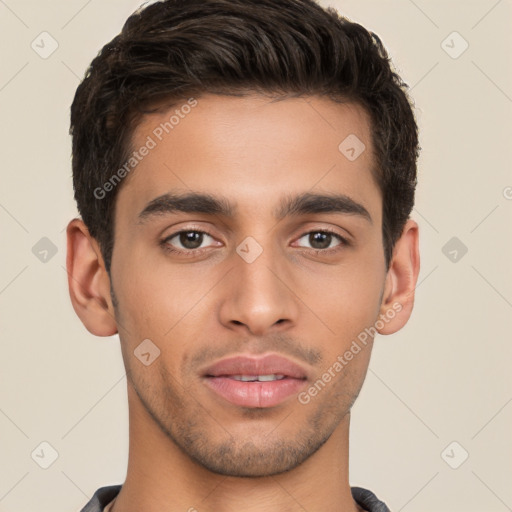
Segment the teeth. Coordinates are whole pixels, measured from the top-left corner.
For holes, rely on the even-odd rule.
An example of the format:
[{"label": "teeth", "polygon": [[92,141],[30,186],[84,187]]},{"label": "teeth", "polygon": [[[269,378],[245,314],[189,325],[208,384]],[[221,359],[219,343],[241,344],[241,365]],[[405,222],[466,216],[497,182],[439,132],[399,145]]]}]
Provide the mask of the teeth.
[{"label": "teeth", "polygon": [[256,381],[264,382],[284,379],[285,377],[284,375],[276,374],[272,374],[268,375],[259,375],[255,376],[241,375],[233,375],[229,377],[232,379],[245,382]]},{"label": "teeth", "polygon": [[273,374],[269,375],[262,375],[258,376],[258,380],[263,382],[268,381],[279,380],[284,378],[284,375],[280,375]]}]

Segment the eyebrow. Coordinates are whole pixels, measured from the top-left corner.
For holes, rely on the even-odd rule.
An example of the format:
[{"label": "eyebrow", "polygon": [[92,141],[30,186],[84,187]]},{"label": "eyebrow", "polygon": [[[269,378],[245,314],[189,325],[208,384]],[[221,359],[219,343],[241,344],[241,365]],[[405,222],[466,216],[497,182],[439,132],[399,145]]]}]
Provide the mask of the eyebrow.
[{"label": "eyebrow", "polygon": [[[206,193],[191,192],[189,193],[166,193],[150,201],[138,215],[138,223],[141,224],[154,217],[178,212],[216,215],[233,218],[237,210],[236,206],[226,198],[216,196]],[[361,204],[343,194],[326,194],[305,193],[294,196],[285,196],[281,198],[280,205],[273,213],[276,220],[281,220],[286,217],[308,214],[333,213],[338,213],[358,216],[372,223],[372,219],[367,209]]]}]

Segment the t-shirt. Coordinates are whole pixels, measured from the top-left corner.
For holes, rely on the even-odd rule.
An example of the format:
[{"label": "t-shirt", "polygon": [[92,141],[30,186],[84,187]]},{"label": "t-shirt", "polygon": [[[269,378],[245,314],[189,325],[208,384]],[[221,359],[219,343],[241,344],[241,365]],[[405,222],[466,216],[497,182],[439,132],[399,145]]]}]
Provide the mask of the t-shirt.
[{"label": "t-shirt", "polygon": [[[80,512],[109,512],[112,502],[119,493],[121,489],[121,485],[105,486],[98,489],[92,498]],[[351,487],[352,496],[358,505],[368,512],[391,512],[384,502],[380,501],[373,492],[359,487]]]}]

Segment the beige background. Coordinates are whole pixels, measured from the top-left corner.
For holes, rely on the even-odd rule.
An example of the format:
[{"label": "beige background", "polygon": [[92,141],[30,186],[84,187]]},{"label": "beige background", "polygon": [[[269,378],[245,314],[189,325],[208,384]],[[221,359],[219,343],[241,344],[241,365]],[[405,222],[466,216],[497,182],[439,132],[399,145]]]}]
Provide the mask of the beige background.
[{"label": "beige background", "polygon": [[[400,73],[413,88],[423,145],[416,207],[412,216],[420,224],[422,264],[414,314],[405,329],[390,337],[378,336],[366,383],[353,410],[351,442],[351,484],[370,488],[395,511],[474,511],[497,512],[512,510],[512,379],[511,375],[512,251],[512,61],[512,0],[445,1],[429,0],[332,0],[330,5],[379,34],[387,46]],[[0,269],[0,512],[77,512],[100,486],[123,482],[127,459],[127,409],[124,371],[117,338],[95,338],[87,332],[74,313],[68,297],[65,266],[65,225],[76,213],[72,192],[70,158],[69,107],[80,78],[97,51],[119,31],[124,20],[140,4],[135,0],[100,1],[96,0],[0,0],[0,126],[1,154],[0,223],[2,262]],[[44,30],[59,43],[56,51],[45,60],[30,47]],[[45,236],[56,246],[57,253],[43,262],[31,250]],[[40,442],[48,442],[58,453],[58,459],[46,470],[39,466],[52,450]],[[457,237],[459,260],[452,261],[451,246],[441,251],[450,238]],[[451,469],[462,461],[465,450],[470,456],[458,469]],[[451,58],[462,50],[465,40],[470,46],[457,58]],[[461,257],[461,243],[469,250]]]}]

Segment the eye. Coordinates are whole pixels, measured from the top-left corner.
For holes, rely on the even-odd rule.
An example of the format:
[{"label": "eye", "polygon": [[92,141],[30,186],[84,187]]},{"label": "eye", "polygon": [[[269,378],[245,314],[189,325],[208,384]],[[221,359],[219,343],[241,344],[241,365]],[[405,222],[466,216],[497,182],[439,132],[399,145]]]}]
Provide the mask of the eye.
[{"label": "eye", "polygon": [[172,234],[161,241],[161,245],[167,250],[171,252],[182,253],[190,253],[195,254],[205,247],[201,247],[205,241],[214,240],[212,236],[207,233],[208,232],[192,229],[188,229],[186,230],[182,230]]},{"label": "eye", "polygon": [[[204,252],[215,241],[214,237],[205,231],[194,229],[185,229],[174,233],[161,240],[160,244],[166,251],[185,256],[195,256]],[[306,233],[299,238],[299,247],[309,248],[318,254],[329,254],[332,252],[337,252],[341,247],[351,245],[348,240],[337,233],[330,230],[322,229],[324,230],[316,230]],[[300,241],[304,239],[309,245],[301,245]]]},{"label": "eye", "polygon": [[[348,240],[333,231],[327,230],[314,230],[316,231],[311,231],[303,235],[299,240],[305,239],[310,245],[309,247],[318,253],[336,251],[340,246],[349,245]],[[331,244],[337,240],[338,240],[338,244],[334,245]]]}]

